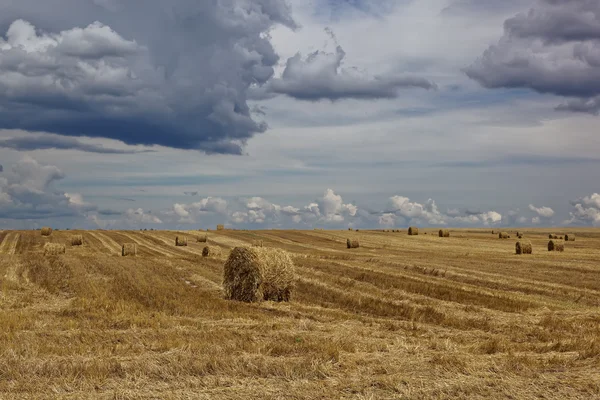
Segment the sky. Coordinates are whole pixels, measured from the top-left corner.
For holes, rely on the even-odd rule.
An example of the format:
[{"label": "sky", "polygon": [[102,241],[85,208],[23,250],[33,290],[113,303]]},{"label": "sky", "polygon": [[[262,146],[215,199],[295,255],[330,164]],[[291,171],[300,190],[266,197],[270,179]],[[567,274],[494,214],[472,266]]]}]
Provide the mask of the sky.
[{"label": "sky", "polygon": [[201,2],[190,0],[0,0],[0,205],[0,226],[4,229],[32,229],[47,225],[64,229],[207,229],[219,224],[238,229],[389,228],[416,225],[425,227],[600,226],[600,135],[600,1],[591,0],[215,0]]}]

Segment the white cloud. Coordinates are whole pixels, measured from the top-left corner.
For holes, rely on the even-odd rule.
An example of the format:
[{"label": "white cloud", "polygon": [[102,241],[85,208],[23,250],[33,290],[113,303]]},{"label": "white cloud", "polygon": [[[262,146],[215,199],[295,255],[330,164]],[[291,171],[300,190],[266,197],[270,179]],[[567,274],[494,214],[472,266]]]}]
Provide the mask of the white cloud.
[{"label": "white cloud", "polygon": [[573,202],[573,209],[570,213],[570,218],[564,222],[567,224],[576,224],[600,226],[600,196],[597,192],[589,196],[579,199]]},{"label": "white cloud", "polygon": [[539,217],[546,218],[551,218],[553,217],[555,213],[553,209],[552,208],[543,206],[544,207],[537,207],[531,204],[529,204],[529,209],[534,212],[538,214]]}]

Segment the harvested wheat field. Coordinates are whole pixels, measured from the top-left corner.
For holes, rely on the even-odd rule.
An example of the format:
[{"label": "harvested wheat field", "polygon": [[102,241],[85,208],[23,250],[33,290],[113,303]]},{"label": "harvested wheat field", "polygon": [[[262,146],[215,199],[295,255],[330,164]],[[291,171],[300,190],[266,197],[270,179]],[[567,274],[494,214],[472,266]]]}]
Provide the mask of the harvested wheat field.
[{"label": "harvested wheat field", "polygon": [[[534,253],[526,256],[515,255],[515,240],[500,240],[488,230],[453,230],[451,238],[438,238],[438,230],[421,228],[419,236],[392,235],[379,231],[247,231],[221,230],[211,232],[210,245],[220,249],[224,257],[201,257],[205,243],[189,241],[187,246],[176,246],[173,237],[194,232],[138,231],[53,231],[51,236],[41,236],[39,231],[4,231],[0,233],[0,399],[454,399],[458,398],[529,399],[600,399],[600,230],[575,230],[576,241],[564,242],[564,252],[547,251],[549,232],[541,229],[524,231]],[[225,300],[222,284],[225,260],[233,247],[250,247],[259,239],[265,248],[285,249],[294,264],[296,279],[290,301],[247,303]],[[66,253],[44,258],[45,243],[69,244],[72,235],[82,235],[84,246],[66,246]],[[121,257],[122,244],[136,243],[136,257]],[[347,251],[346,239],[361,241],[359,248]]]}]

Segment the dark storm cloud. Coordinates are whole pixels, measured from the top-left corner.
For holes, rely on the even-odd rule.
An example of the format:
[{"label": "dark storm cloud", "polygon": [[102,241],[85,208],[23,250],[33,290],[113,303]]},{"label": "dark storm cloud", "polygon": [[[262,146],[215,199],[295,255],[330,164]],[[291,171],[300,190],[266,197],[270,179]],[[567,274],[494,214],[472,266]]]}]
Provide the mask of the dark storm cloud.
[{"label": "dark storm cloud", "polygon": [[[426,79],[419,77],[387,75],[371,77],[361,75],[341,66],[346,54],[339,44],[334,54],[323,51],[315,51],[303,59],[300,53],[288,59],[281,78],[273,79],[266,86],[269,92],[286,95],[300,100],[315,101],[325,99],[333,101],[344,99],[369,99],[396,98],[400,89],[409,88],[436,89],[436,85]],[[333,35],[329,29],[328,34]]]},{"label": "dark storm cloud", "polygon": [[196,191],[192,191],[194,192],[184,192],[184,195],[189,196],[197,196],[198,194],[198,192]]},{"label": "dark storm cloud", "polygon": [[73,138],[50,134],[46,134],[41,136],[29,136],[16,137],[4,140],[0,140],[0,147],[23,151],[54,149],[69,150],[77,150],[87,152],[103,154],[134,154],[139,153],[150,152],[153,150],[144,150],[140,151],[132,150],[123,150],[106,148],[100,145],[90,144],[83,143],[77,139]]},{"label": "dark storm cloud", "polygon": [[600,101],[600,2],[587,0],[562,1],[558,0],[540,0],[529,12],[520,14],[506,21],[504,28],[505,34],[496,45],[490,46],[476,62],[464,70],[468,76],[488,88],[527,88],[539,92],[574,98],[559,106],[560,110],[594,113],[598,113]]},{"label": "dark storm cloud", "polygon": [[262,85],[269,80],[279,59],[269,40],[268,32],[276,23],[295,28],[290,9],[285,0],[218,0],[207,2],[143,0],[52,0],[41,2],[34,0],[13,1],[0,0],[0,29],[5,35],[0,41],[0,128],[54,133],[69,136],[103,137],[120,140],[128,144],[161,145],[175,148],[196,149],[212,153],[240,153],[246,140],[266,130],[266,124],[254,121],[246,101],[249,87]]}]

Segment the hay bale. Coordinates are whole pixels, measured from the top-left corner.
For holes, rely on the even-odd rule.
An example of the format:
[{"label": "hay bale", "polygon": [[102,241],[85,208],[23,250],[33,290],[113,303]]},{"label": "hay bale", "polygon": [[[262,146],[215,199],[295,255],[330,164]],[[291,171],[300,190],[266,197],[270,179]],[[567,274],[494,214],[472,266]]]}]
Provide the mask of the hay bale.
[{"label": "hay bale", "polygon": [[564,244],[562,243],[556,243],[554,247],[554,251],[563,252],[564,252]]},{"label": "hay bale", "polygon": [[359,248],[359,241],[355,239],[356,240],[347,239],[347,247],[348,249]]},{"label": "hay bale", "polygon": [[450,237],[450,233],[449,230],[445,229],[440,229],[439,232],[439,237],[441,237],[445,238]]},{"label": "hay bale", "polygon": [[178,246],[188,246],[187,237],[183,236],[176,236],[175,245]]},{"label": "hay bale", "polygon": [[516,254],[532,254],[532,246],[530,242],[524,242],[518,241],[516,244]]},{"label": "hay bale", "polygon": [[83,245],[83,236],[81,235],[75,235],[71,237],[71,246],[79,246]]},{"label": "hay bale", "polygon": [[44,256],[49,256],[62,254],[66,253],[66,249],[65,245],[60,244],[56,243],[45,243],[44,248]]},{"label": "hay bale", "polygon": [[50,227],[42,227],[41,230],[41,235],[44,236],[50,236],[52,232],[52,228]]},{"label": "hay bale", "polygon": [[206,243],[208,239],[207,236],[208,235],[203,235],[205,236],[198,236],[197,238],[197,242],[202,243]]},{"label": "hay bale", "polygon": [[510,237],[508,233],[506,232],[500,232],[499,234],[499,238],[502,239],[509,239]]},{"label": "hay bale", "polygon": [[575,241],[575,234],[565,234],[564,239],[566,241]]},{"label": "hay bale", "polygon": [[349,231],[353,231],[353,228],[349,227],[348,229]]},{"label": "hay bale", "polygon": [[218,230],[216,231],[221,231],[225,229],[224,226],[225,225],[219,224],[216,229]]},{"label": "hay bale", "polygon": [[135,243],[126,243],[122,245],[122,256],[136,256],[137,254],[137,244]]},{"label": "hay bale", "polygon": [[564,244],[562,243],[555,242],[552,240],[550,240],[548,244],[548,251],[556,251],[563,252],[564,250]]},{"label": "hay bale", "polygon": [[408,231],[408,235],[418,235],[419,233],[419,231],[417,227],[409,227]]},{"label": "hay bale", "polygon": [[237,247],[232,250],[224,266],[224,276],[223,283],[226,299],[248,302],[255,302],[263,300],[280,301],[289,301],[295,282],[295,268],[292,260],[288,253],[280,249],[266,248],[257,248]]},{"label": "hay bale", "polygon": [[203,248],[202,255],[204,257],[219,257],[222,255],[221,248],[216,246],[206,246]]}]

